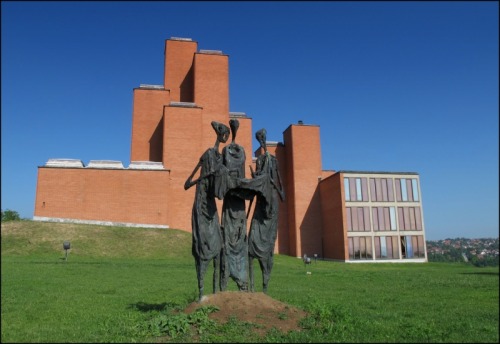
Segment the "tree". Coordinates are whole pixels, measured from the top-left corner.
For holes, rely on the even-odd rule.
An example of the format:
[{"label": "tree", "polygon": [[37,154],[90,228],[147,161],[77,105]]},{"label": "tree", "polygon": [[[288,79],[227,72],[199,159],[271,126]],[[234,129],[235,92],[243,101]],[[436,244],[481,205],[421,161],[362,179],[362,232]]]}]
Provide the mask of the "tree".
[{"label": "tree", "polygon": [[8,210],[3,211],[2,209],[1,214],[1,220],[2,222],[7,221],[21,220],[19,213],[17,211],[6,209]]}]

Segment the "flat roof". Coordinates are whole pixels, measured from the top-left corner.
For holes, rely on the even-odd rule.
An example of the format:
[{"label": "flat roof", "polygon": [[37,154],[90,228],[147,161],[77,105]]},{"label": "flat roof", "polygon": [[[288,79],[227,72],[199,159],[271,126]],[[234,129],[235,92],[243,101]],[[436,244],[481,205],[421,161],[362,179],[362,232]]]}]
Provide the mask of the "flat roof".
[{"label": "flat roof", "polygon": [[392,174],[411,175],[420,175],[416,172],[400,172],[380,171],[366,171],[346,170],[340,170],[335,173],[335,174],[339,173],[354,174]]}]

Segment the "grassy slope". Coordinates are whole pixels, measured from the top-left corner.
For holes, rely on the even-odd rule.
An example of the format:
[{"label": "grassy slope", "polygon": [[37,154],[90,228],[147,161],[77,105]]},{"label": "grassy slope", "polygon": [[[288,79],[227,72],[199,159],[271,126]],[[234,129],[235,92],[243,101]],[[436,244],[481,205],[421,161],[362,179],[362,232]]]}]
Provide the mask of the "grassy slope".
[{"label": "grassy slope", "polygon": [[[2,331],[2,342],[119,342],[144,341],[152,335],[142,325],[155,314],[174,304],[186,305],[196,297],[196,279],[193,259],[190,252],[191,234],[175,230],[126,228],[24,221],[2,223]],[[310,330],[285,337],[279,334],[269,337],[270,341],[349,342],[498,342],[499,298],[498,268],[478,268],[461,264],[432,263],[424,264],[348,264],[320,261],[306,268],[299,259],[276,255],[270,286],[269,296],[310,311],[314,315],[307,324]],[[208,333],[203,340],[251,341],[257,339],[227,330],[224,337],[212,337]],[[71,249],[66,263],[62,243],[67,240],[71,242]],[[236,290],[234,283],[230,283],[230,290]],[[210,283],[206,282],[206,291],[211,289]],[[210,280],[210,270],[205,281]]]}]

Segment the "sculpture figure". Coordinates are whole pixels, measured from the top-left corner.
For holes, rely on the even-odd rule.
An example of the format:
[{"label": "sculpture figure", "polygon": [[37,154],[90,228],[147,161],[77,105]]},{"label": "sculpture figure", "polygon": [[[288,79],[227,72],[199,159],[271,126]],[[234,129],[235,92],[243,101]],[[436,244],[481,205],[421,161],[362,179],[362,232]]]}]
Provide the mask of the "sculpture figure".
[{"label": "sculpture figure", "polygon": [[[233,189],[233,191],[229,190],[224,197],[222,213],[223,251],[221,257],[221,291],[225,290],[230,276],[235,282],[240,290],[247,290],[248,286],[248,254],[247,231],[247,220],[245,208],[245,199],[240,196],[238,190]],[[229,121],[232,134],[232,139],[230,144],[223,148],[222,153],[224,166],[227,168],[230,178],[234,178],[239,180],[245,177],[245,153],[243,147],[235,143],[236,134],[239,127],[239,122],[236,118]]]},{"label": "sculpture figure", "polygon": [[[226,125],[212,120],[211,124],[217,135],[217,137],[214,147],[207,149],[201,157],[198,163],[192,173],[185,182],[184,189],[188,190],[191,186],[196,185],[195,198],[192,211],[192,253],[195,259],[196,270],[198,282],[199,296],[199,302],[202,299],[204,287],[204,277],[209,263],[212,259],[214,263],[213,286],[213,292],[216,293],[217,289],[217,284],[220,253],[222,248],[222,238],[216,204],[215,197],[222,199],[226,190],[226,179],[227,171],[223,164],[223,159],[219,149],[219,144],[226,142],[229,136],[229,129]],[[199,178],[193,181],[192,179],[199,169],[201,169]]]},{"label": "sculpture figure", "polygon": [[249,267],[250,283],[250,290],[254,292],[254,283],[253,260],[254,258],[258,259],[260,267],[262,271],[263,285],[263,292],[267,292],[268,283],[273,265],[274,248],[277,235],[277,231],[279,210],[279,202],[285,200],[285,194],[283,188],[277,159],[267,151],[266,142],[266,130],[262,129],[256,132],[256,138],[265,152],[257,158],[256,165],[256,171],[251,173],[257,186],[253,188],[258,191],[256,194],[256,204],[251,223],[248,241]]}]

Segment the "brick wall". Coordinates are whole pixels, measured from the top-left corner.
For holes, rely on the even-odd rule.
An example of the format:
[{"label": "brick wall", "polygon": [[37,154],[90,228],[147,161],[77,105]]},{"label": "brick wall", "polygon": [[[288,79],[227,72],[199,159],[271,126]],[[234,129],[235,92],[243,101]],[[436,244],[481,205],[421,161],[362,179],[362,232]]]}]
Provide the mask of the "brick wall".
[{"label": "brick wall", "polygon": [[345,218],[345,207],[343,187],[343,174],[337,173],[323,179],[320,184],[321,211],[323,224],[323,254],[324,258],[343,260],[348,259],[347,236]]},{"label": "brick wall", "polygon": [[35,216],[89,220],[162,225],[170,225],[167,211],[171,199],[168,195],[170,186],[169,171],[120,170],[108,169],[39,167],[35,207]]}]

